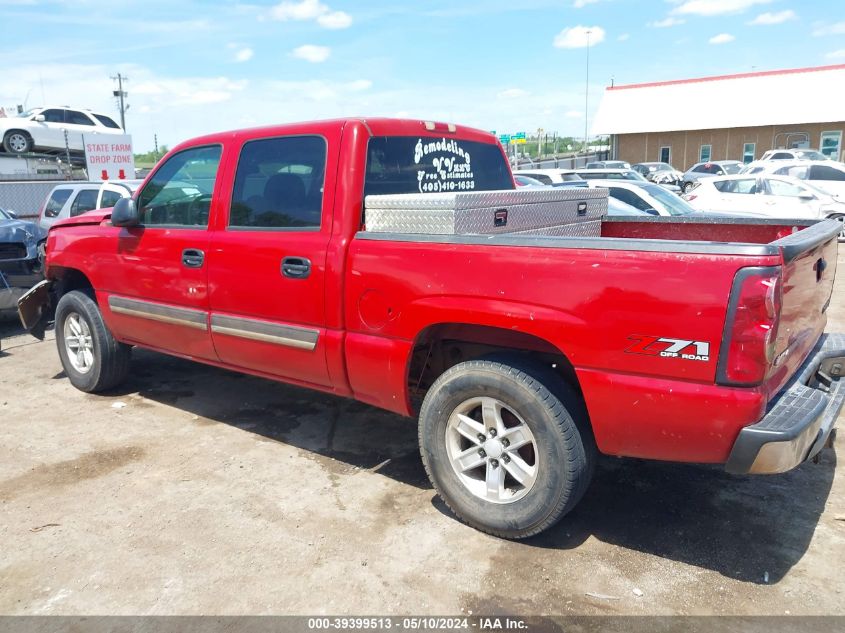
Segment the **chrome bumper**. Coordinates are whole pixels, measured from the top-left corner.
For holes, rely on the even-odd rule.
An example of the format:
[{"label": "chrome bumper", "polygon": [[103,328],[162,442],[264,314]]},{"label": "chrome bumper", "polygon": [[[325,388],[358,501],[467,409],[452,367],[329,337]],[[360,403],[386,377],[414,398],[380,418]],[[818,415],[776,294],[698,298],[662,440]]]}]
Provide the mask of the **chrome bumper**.
[{"label": "chrome bumper", "polygon": [[814,349],[792,379],[770,403],[766,415],[758,422],[742,429],[735,443],[725,467],[728,472],[738,474],[769,474],[785,472],[814,457],[825,445],[845,400],[845,381],[839,378],[845,374],[845,334],[824,334]]}]

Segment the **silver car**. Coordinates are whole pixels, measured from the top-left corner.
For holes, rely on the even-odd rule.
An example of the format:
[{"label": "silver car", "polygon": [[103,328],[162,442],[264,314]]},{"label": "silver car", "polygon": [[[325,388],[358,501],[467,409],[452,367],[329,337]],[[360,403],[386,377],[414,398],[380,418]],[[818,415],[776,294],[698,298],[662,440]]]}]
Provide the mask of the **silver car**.
[{"label": "silver car", "polygon": [[742,162],[733,160],[722,160],[720,161],[710,161],[697,163],[683,174],[681,181],[681,189],[685,193],[691,189],[693,185],[699,181],[699,179],[714,176],[733,175],[739,173],[744,166]]}]

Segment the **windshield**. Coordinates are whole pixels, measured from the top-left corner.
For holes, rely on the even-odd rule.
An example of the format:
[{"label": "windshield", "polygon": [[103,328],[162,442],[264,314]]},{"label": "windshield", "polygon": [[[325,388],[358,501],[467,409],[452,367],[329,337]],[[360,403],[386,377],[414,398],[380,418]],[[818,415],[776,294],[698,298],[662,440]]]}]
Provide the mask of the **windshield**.
[{"label": "windshield", "polygon": [[643,187],[647,193],[660,202],[668,213],[673,216],[696,214],[699,212],[681,198],[675,194],[658,185],[651,185]]},{"label": "windshield", "polygon": [[828,157],[820,152],[813,150],[800,150],[795,152],[797,157],[806,160],[828,160]]},{"label": "windshield", "polygon": [[26,111],[25,111],[18,114],[16,116],[20,118],[28,118],[36,114],[37,110],[35,109],[31,109]]},{"label": "windshield", "polygon": [[743,163],[726,163],[724,164],[720,164],[721,169],[728,175],[738,174],[743,167]]},{"label": "windshield", "polygon": [[653,170],[656,171],[671,171],[674,169],[667,163],[656,163],[658,164],[654,164]]}]

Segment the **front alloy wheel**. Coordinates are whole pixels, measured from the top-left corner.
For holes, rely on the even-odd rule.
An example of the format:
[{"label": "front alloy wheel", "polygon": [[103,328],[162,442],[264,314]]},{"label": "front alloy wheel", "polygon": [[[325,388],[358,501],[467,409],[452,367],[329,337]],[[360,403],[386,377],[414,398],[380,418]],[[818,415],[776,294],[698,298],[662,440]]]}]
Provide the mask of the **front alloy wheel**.
[{"label": "front alloy wheel", "polygon": [[30,140],[27,135],[21,132],[16,132],[14,131],[7,134],[4,140],[4,148],[11,153],[20,154],[24,153],[30,150]]},{"label": "front alloy wheel", "polygon": [[86,374],[91,370],[94,364],[94,352],[93,341],[89,327],[86,321],[77,312],[72,312],[66,317],[63,329],[65,347],[68,360],[74,369],[81,374]]}]

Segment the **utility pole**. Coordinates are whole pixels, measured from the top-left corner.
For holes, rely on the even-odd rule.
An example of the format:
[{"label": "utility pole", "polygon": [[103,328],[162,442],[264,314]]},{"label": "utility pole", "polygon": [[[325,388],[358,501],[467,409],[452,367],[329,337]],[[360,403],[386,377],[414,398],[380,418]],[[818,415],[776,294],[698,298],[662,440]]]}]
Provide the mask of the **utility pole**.
[{"label": "utility pole", "polygon": [[587,153],[588,131],[588,108],[589,86],[589,61],[590,39],[591,30],[589,28],[586,32],[587,41],[586,62],[585,98],[585,122],[584,145],[584,150],[585,158]]},{"label": "utility pole", "polygon": [[543,146],[543,142],[542,138],[544,131],[542,128],[538,128],[538,160],[542,158]]},{"label": "utility pole", "polygon": [[126,129],[125,120],[125,111],[129,108],[125,103],[125,99],[129,94],[123,90],[123,82],[128,81],[128,77],[123,76],[120,72],[115,76],[110,77],[118,82],[118,90],[113,91],[113,96],[118,99],[121,123],[121,127],[125,133]]},{"label": "utility pole", "polygon": [[155,150],[154,154],[155,162],[157,162],[159,157],[159,155],[158,157],[159,151],[157,139],[157,134],[154,134],[154,144]]}]

